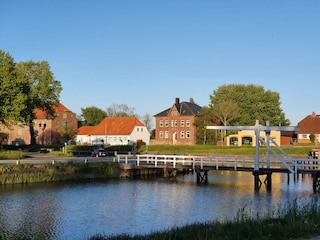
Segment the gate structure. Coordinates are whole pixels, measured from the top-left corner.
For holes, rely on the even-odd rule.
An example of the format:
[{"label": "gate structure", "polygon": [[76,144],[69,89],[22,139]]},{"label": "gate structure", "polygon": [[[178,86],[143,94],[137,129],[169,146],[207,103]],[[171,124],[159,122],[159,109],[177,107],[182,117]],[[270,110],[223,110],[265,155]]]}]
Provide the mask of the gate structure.
[{"label": "gate structure", "polygon": [[[261,187],[262,183],[259,177],[261,175],[266,175],[266,178],[264,182],[266,185],[268,190],[271,190],[271,176],[273,171],[270,167],[270,151],[274,154],[278,160],[280,160],[287,170],[291,173],[297,173],[296,162],[292,160],[285,152],[270,136],[270,131],[299,131],[300,128],[295,126],[269,126],[269,121],[266,122],[266,126],[260,125],[257,119],[254,126],[207,126],[206,129],[221,130],[234,130],[238,131],[243,130],[253,130],[255,134],[256,138],[256,147],[255,154],[254,169],[253,173],[254,177],[255,190],[257,190]],[[260,143],[266,146],[266,168],[261,169],[259,168],[260,158],[260,154],[259,149]],[[281,157],[272,147],[271,149],[270,143],[273,143],[276,147],[285,157]],[[260,135],[260,131],[264,131],[266,135],[265,141]],[[288,162],[289,159],[290,165]]]}]

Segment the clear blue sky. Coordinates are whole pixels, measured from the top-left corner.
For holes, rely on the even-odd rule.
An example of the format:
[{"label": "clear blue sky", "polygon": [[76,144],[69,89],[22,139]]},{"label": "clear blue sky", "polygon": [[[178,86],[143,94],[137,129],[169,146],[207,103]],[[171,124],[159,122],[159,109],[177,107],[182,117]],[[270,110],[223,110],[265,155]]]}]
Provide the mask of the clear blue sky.
[{"label": "clear blue sky", "polygon": [[114,103],[127,105],[133,108],[139,116],[147,113],[154,115],[173,105],[176,97],[183,101],[188,101],[191,96],[200,106],[206,106],[211,101],[209,97],[220,85],[237,83],[262,85],[267,90],[279,92],[282,102],[281,107],[293,126],[313,111],[320,114],[320,1],[299,0],[241,0],[202,0],[162,0],[155,1],[143,0],[84,0],[53,1],[35,0],[0,0],[0,49],[10,53],[17,62],[31,60],[37,61],[44,60],[48,61],[55,78],[62,82],[61,102],[77,114],[81,114],[81,108],[95,106],[104,110]]}]

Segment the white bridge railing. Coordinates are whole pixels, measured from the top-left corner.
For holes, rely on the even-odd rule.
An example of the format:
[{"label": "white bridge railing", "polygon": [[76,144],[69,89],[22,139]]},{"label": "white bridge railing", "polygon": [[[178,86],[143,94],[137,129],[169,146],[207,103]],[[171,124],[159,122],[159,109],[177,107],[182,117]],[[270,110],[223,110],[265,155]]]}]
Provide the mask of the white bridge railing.
[{"label": "white bridge railing", "polygon": [[[133,164],[137,166],[145,165],[157,167],[168,166],[175,168],[178,167],[183,167],[195,169],[197,166],[201,169],[208,168],[219,170],[221,168],[231,168],[234,170],[240,170],[245,168],[250,169],[254,168],[255,161],[255,157],[235,156],[199,156],[177,155],[160,155],[147,154],[143,155],[119,155],[113,160],[120,163]],[[313,169],[315,170],[320,169],[320,161],[317,159],[313,159],[303,158],[299,159],[287,158],[268,158],[259,157],[259,169],[263,169],[267,168],[284,170],[288,169],[288,165],[292,170],[291,173],[297,173],[298,170],[306,170]]]}]

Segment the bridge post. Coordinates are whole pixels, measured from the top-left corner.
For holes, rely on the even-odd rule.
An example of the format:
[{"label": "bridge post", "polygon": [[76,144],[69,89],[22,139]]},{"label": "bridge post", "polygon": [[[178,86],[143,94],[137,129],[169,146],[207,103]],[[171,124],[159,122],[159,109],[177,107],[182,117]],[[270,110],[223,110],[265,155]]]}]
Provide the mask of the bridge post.
[{"label": "bridge post", "polygon": [[197,184],[202,183],[203,183],[207,184],[208,182],[208,170],[204,170],[199,168],[199,167],[196,168],[197,180]]},{"label": "bridge post", "polygon": [[253,172],[254,178],[254,187],[256,191],[260,190],[262,183],[260,179],[260,175],[266,175],[266,177],[263,183],[266,185],[267,191],[271,191],[272,183],[272,172],[265,172],[255,171]]},{"label": "bridge post", "polygon": [[317,172],[312,174],[313,182],[313,192],[316,193],[320,193],[320,172]]}]

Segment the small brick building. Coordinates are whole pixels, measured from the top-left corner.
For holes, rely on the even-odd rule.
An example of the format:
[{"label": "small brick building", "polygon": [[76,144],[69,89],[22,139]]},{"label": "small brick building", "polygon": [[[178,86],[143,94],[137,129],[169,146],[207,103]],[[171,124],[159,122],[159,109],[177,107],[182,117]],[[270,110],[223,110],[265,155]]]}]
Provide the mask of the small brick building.
[{"label": "small brick building", "polygon": [[155,138],[151,144],[166,144],[173,145],[171,144],[182,145],[192,145],[196,143],[196,135],[197,129],[195,125],[193,124],[195,119],[198,115],[202,107],[196,104],[188,102],[180,102],[180,98],[176,98],[174,104],[169,108],[155,115]]}]

